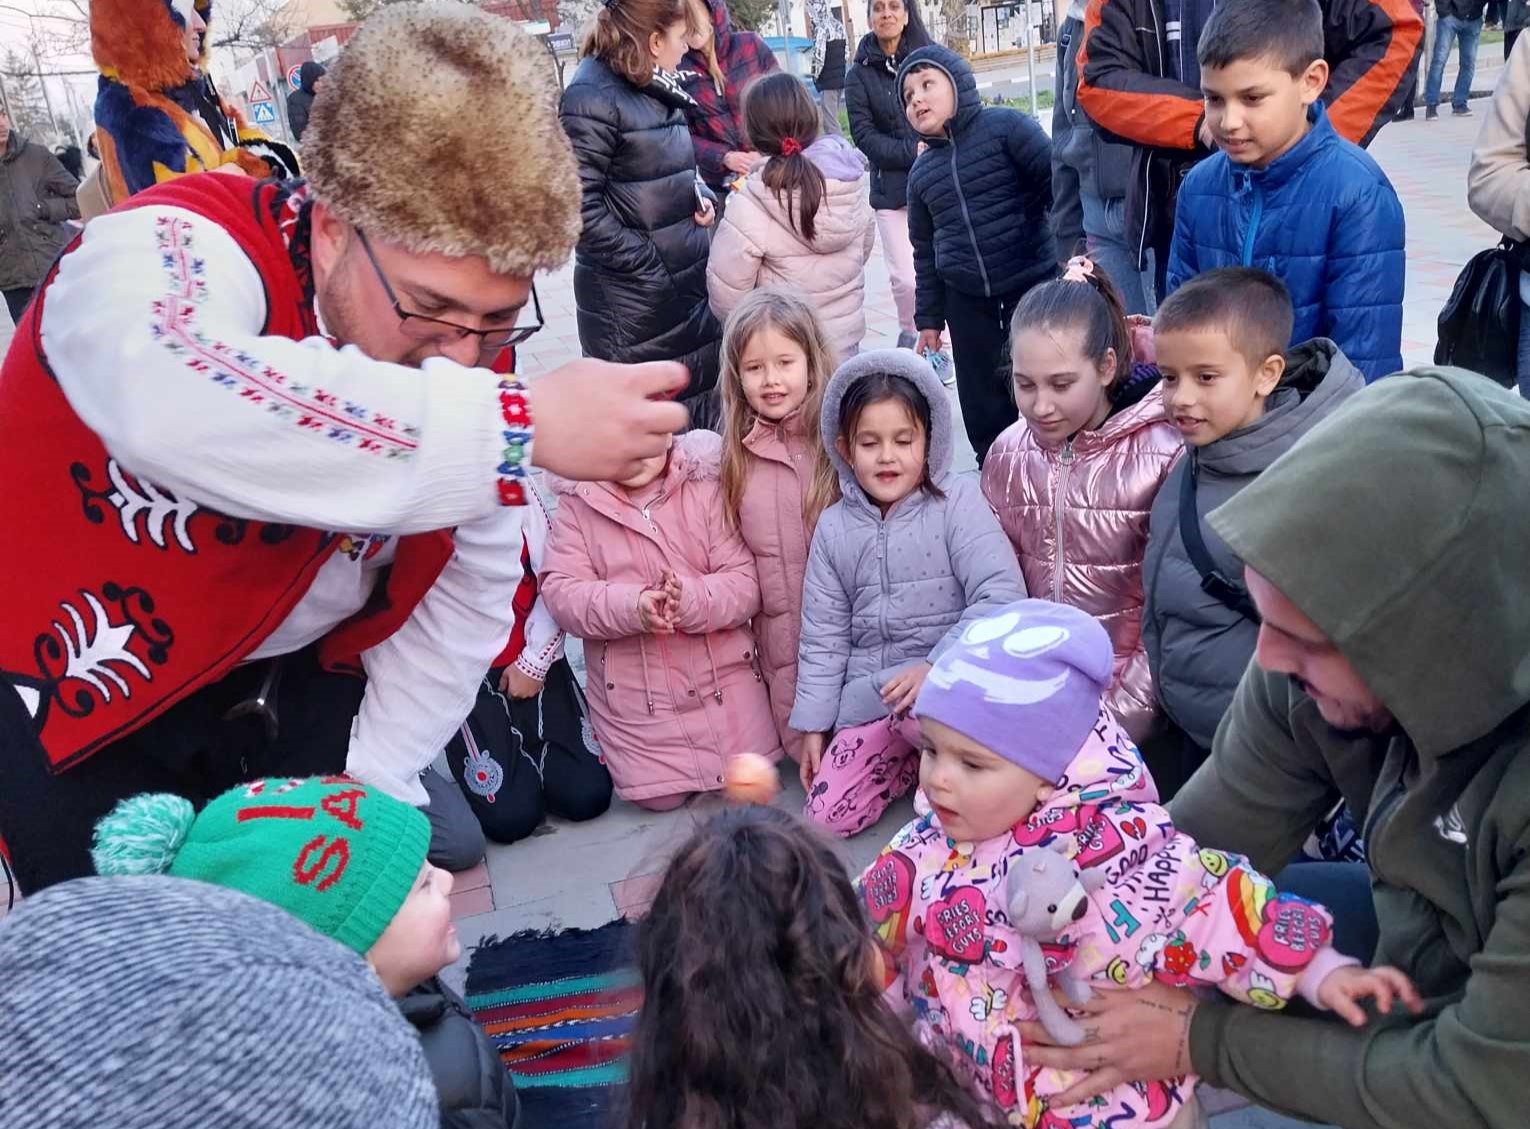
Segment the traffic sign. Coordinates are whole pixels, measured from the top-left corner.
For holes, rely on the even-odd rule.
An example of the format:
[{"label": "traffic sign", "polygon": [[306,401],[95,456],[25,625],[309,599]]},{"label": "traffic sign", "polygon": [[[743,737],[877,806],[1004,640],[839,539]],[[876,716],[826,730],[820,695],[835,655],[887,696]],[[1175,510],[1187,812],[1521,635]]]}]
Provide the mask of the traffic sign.
[{"label": "traffic sign", "polygon": [[258,78],[253,82],[246,98],[252,105],[263,102],[273,102],[273,96],[264,82]]},{"label": "traffic sign", "polygon": [[302,64],[295,64],[286,71],[286,80],[289,87],[294,92],[300,89],[301,83],[300,73]]},{"label": "traffic sign", "polygon": [[554,32],[546,35],[546,41],[550,49],[556,53],[571,53],[574,49],[573,35],[565,32]]},{"label": "traffic sign", "polygon": [[269,101],[252,103],[253,121],[258,125],[274,125],[277,120],[274,104]]}]

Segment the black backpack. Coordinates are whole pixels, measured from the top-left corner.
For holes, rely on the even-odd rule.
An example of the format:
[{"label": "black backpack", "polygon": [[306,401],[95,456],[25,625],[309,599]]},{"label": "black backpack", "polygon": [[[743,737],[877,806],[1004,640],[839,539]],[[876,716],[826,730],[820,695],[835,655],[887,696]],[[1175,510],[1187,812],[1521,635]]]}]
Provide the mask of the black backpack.
[{"label": "black backpack", "polygon": [[[1526,245],[1505,237],[1498,246],[1477,254],[1465,265],[1438,319],[1438,340],[1434,356],[1435,364],[1451,365],[1480,373],[1506,387],[1515,387],[1522,302],[1519,289],[1520,275],[1526,263]],[[1530,150],[1530,121],[1526,125],[1527,150]]]},{"label": "black backpack", "polygon": [[1515,386],[1522,303],[1518,284],[1525,257],[1523,245],[1506,237],[1497,247],[1475,254],[1460,274],[1438,320],[1438,341],[1434,356],[1435,364],[1450,365],[1478,372],[1509,388]]}]

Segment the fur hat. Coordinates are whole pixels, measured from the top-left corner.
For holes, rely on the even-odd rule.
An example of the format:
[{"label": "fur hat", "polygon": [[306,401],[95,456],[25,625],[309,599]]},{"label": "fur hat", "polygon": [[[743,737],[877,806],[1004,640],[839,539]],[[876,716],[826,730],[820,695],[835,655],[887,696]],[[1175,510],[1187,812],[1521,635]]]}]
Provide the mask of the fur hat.
[{"label": "fur hat", "polygon": [[559,123],[553,63],[541,45],[505,19],[456,2],[386,5],[369,17],[344,49],[316,97],[303,143],[304,167],[315,194],[338,216],[375,236],[419,253],[484,257],[495,272],[524,276],[565,263],[580,232],[580,187],[572,149]]}]

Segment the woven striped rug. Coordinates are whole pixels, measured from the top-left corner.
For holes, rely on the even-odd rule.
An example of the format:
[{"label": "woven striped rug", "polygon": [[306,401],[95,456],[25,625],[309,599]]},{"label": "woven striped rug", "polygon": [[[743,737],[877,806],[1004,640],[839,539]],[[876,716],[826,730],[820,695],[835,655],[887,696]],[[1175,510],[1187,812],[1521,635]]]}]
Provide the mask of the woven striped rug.
[{"label": "woven striped rug", "polygon": [[626,1083],[630,1037],[643,996],[633,959],[633,925],[620,919],[595,930],[529,931],[483,944],[470,956],[465,995],[477,1021],[498,1049],[521,1097],[523,1129],[604,1129]]}]

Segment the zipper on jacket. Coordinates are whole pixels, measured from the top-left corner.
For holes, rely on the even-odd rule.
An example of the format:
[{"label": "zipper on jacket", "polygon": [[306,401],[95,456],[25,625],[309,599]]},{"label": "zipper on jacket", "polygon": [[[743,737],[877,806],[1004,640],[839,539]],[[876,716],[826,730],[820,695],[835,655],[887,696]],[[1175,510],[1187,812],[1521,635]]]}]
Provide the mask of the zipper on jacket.
[{"label": "zipper on jacket", "polygon": [[1059,457],[1061,468],[1056,494],[1054,500],[1056,555],[1052,599],[1054,603],[1061,603],[1065,560],[1064,531],[1064,510],[1067,485],[1074,457],[1072,438],[1065,442]]},{"label": "zipper on jacket", "polygon": [[[1154,157],[1150,149],[1144,161],[1144,202],[1136,265],[1139,270],[1144,269],[1147,238],[1151,212],[1151,165]],[[1148,4],[1153,21],[1154,40],[1158,55],[1158,76],[1162,77],[1166,70],[1163,54],[1163,32],[1159,22],[1156,1]],[[1162,300],[1163,295],[1158,295],[1158,300]]]},{"label": "zipper on jacket", "polygon": [[[1405,764],[1400,771],[1397,782],[1382,801],[1370,813],[1362,830],[1364,841],[1369,845],[1382,825],[1392,814],[1408,793],[1407,776],[1407,768]],[[1379,878],[1383,878],[1369,849],[1367,849],[1367,865],[1372,874]]]},{"label": "zipper on jacket", "polygon": [[890,579],[887,563],[887,527],[885,517],[878,528],[878,564],[883,599],[879,603],[879,628],[881,639],[882,660],[880,665],[884,669],[889,663],[889,654],[887,608],[890,597]]},{"label": "zipper on jacket", "polygon": [[1249,182],[1253,197],[1253,207],[1247,230],[1245,234],[1241,257],[1241,265],[1247,267],[1253,265],[1254,246],[1259,226],[1262,220],[1263,202],[1262,190],[1250,176]]},{"label": "zipper on jacket", "polygon": [[960,181],[957,164],[957,146],[954,135],[954,130],[948,127],[951,151],[951,164],[954,186],[965,225],[976,256],[979,271],[983,284],[985,299],[992,296],[991,285],[982,252],[978,243],[963,190]]}]

